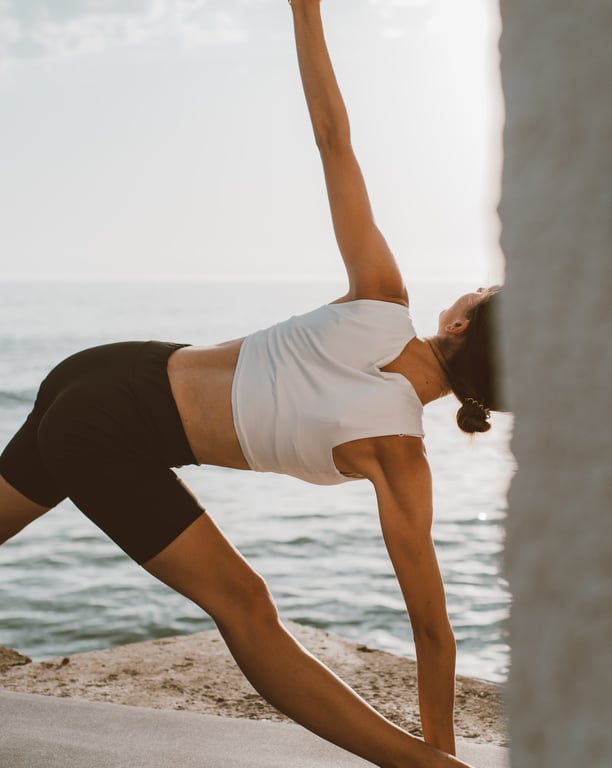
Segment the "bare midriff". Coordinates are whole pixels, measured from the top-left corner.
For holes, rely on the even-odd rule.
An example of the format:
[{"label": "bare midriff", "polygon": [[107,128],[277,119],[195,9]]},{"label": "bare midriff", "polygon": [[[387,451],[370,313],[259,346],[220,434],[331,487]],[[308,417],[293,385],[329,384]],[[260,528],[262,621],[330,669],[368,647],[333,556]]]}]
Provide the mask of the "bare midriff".
[{"label": "bare midriff", "polygon": [[193,346],[180,348],[171,355],[168,361],[168,375],[171,388],[188,442],[198,463],[242,469],[250,468],[243,454],[234,425],[232,409],[232,383],[243,339],[237,339],[221,344],[207,347]]}]

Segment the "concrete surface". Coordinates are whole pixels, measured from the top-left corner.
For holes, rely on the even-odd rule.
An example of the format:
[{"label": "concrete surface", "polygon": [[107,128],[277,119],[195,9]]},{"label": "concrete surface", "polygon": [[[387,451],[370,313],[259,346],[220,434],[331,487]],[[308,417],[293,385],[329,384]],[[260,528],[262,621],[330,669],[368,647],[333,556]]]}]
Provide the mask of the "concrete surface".
[{"label": "concrete surface", "polygon": [[[371,764],[329,744],[296,725],[210,716],[194,713],[151,709],[70,699],[0,691],[0,768],[167,768],[174,765],[187,768],[365,768]],[[459,747],[459,756],[479,768],[508,768],[507,750],[499,747],[463,743]]]}]

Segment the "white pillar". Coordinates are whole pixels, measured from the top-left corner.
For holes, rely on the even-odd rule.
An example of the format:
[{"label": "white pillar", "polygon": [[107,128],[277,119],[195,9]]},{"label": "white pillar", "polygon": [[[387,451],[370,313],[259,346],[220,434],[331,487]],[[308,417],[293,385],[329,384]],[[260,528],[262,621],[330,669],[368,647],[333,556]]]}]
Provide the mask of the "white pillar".
[{"label": "white pillar", "polygon": [[508,264],[503,314],[506,375],[515,417],[513,448],[519,467],[509,495],[506,568],[514,601],[510,625],[511,669],[507,691],[513,768],[611,768],[612,760],[612,0],[501,0],[503,30],[501,43],[503,88],[506,102],[505,157],[500,213],[503,227],[502,244]]}]

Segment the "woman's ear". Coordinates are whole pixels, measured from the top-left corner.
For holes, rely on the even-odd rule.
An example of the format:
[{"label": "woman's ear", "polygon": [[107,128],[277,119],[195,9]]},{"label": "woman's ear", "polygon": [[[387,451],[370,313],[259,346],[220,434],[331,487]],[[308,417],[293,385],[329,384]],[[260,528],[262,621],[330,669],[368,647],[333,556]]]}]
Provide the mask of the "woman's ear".
[{"label": "woman's ear", "polygon": [[456,320],[445,327],[446,332],[452,335],[459,335],[465,332],[470,324],[470,321],[467,317],[462,320]]}]

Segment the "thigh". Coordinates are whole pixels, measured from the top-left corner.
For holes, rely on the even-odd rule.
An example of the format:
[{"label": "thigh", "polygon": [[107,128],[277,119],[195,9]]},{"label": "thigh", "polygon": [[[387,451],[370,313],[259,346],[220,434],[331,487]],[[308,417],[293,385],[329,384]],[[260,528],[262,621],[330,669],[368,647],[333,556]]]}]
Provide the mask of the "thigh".
[{"label": "thigh", "polygon": [[177,475],[169,468],[145,463],[129,462],[111,463],[73,466],[65,480],[70,498],[76,506],[134,560],[141,564],[155,556],[172,542],[204,512],[199,502]]},{"label": "thigh", "polygon": [[144,568],[167,585],[196,603],[213,618],[222,632],[229,627],[237,624],[243,628],[252,625],[254,621],[274,621],[278,618],[276,608],[265,582],[225,536],[208,514],[204,513],[168,546],[157,555],[143,564]]}]

